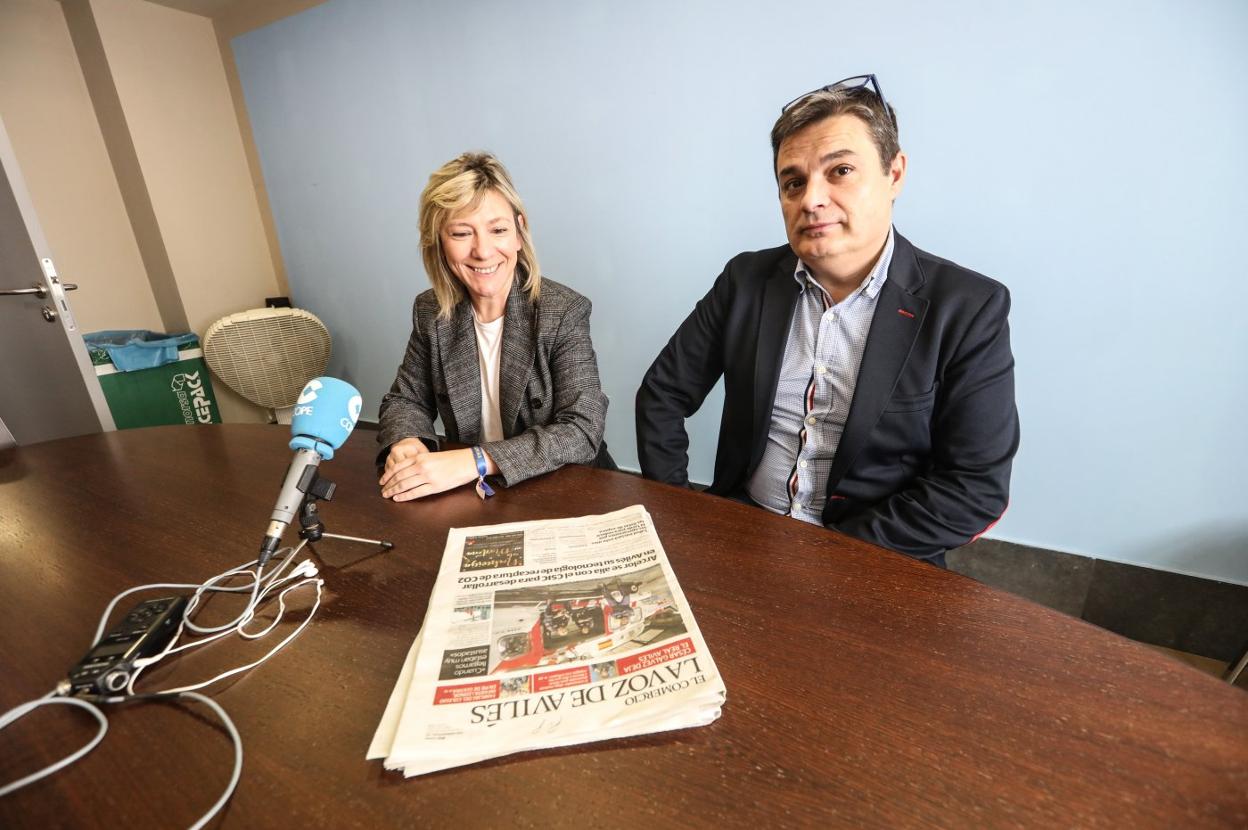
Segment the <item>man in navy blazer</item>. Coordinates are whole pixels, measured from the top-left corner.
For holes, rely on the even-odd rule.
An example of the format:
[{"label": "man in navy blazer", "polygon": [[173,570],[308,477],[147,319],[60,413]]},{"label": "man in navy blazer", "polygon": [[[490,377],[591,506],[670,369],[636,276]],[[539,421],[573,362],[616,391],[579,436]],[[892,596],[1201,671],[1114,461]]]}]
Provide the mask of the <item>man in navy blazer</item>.
[{"label": "man in navy blazer", "polygon": [[892,227],[892,204],[904,185],[907,159],[899,147],[895,112],[884,99],[875,76],[859,76],[811,92],[786,105],[772,132],[773,160],[789,244],[735,256],[644,375],[635,405],[641,471],[649,478],[687,486],[688,438],[684,424],[722,375],[725,397],[711,493],[743,500],[943,566],[945,551],[972,540],[994,524],[1007,507],[1010,472],[1019,437],[1008,323],[1009,293],[1002,284],[915,248]]}]

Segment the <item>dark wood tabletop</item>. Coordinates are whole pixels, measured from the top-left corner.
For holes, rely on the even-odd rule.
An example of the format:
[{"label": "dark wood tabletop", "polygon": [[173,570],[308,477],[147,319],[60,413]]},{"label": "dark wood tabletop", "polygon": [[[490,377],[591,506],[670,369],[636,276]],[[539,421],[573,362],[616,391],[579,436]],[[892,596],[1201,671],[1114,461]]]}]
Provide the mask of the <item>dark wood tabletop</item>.
[{"label": "dark wood tabletop", "polygon": [[[1248,695],[1138,644],[965,578],[791,519],[625,474],[573,467],[523,483],[483,503],[469,487],[414,503],[391,504],[378,496],[372,434],[361,431],[322,470],[339,488],[322,512],[328,531],[393,540],[391,553],[327,538],[314,546],[326,583],[323,607],[302,636],[260,668],[209,690],[239,726],[245,751],[242,781],[214,827],[746,827],[818,826],[941,827],[1248,827]],[[721,719],[709,727],[514,756],[408,780],[363,757],[426,607],[448,528],[600,513],[639,503],[648,509],[729,691]],[[71,439],[0,452],[0,712],[46,693],[87,650],[100,615],[115,593],[151,582],[196,582],[254,558],[291,455],[283,426],[157,427]],[[185,827],[201,816],[223,790],[232,766],[231,744],[212,714],[197,704],[147,703],[108,708],[110,731],[101,745],[69,769],[0,800],[0,827]],[[0,734],[0,783],[7,783],[69,753],[96,732],[88,714],[65,707],[43,707]],[[205,678],[266,652],[272,643],[242,643],[233,636],[152,671],[139,686],[154,689]],[[273,636],[292,630],[311,604],[305,595]],[[227,598],[208,603],[203,618],[234,616]]]}]

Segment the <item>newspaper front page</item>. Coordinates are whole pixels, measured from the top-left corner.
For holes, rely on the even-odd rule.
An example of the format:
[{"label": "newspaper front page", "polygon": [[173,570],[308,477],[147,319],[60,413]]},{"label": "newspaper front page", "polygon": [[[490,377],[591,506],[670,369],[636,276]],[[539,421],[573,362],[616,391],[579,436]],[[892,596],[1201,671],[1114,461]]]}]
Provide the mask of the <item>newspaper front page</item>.
[{"label": "newspaper front page", "polygon": [[709,724],[719,716],[726,692],[645,508],[635,506],[598,516],[451,530],[422,630],[411,649],[367,755],[411,776],[520,751]]}]

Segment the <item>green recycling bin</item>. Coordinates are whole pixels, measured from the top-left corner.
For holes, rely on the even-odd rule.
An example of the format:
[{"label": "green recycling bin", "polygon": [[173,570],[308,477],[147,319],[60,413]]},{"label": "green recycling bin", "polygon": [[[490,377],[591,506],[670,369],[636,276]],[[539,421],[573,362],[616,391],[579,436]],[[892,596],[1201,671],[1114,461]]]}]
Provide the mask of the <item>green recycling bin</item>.
[{"label": "green recycling bin", "polygon": [[221,423],[219,409],[197,337],[194,333],[168,334],[138,330],[95,332],[84,336],[90,357],[117,429],[174,424]]}]

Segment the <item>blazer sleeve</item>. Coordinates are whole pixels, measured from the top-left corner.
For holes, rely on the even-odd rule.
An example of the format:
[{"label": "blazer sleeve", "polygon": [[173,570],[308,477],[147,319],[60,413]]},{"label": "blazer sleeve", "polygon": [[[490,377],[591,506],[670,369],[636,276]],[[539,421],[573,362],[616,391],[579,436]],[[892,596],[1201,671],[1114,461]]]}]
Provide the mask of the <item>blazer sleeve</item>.
[{"label": "blazer sleeve", "polygon": [[727,268],[673,335],[647,371],[638,390],[635,405],[636,434],[640,465],[644,477],[679,486],[688,486],[688,454],[689,440],[684,421],[698,411],[705,398],[724,372],[723,332],[732,301],[733,289]]},{"label": "blazer sleeve", "polygon": [[[568,464],[591,464],[595,459],[604,436],[608,399],[602,391],[590,333],[591,302],[578,295],[560,317],[547,357],[553,394],[553,413],[546,423],[533,425],[514,437],[481,445],[499,467],[502,486],[509,486]],[[542,349],[545,345],[539,340],[534,349]]]},{"label": "blazer sleeve", "polygon": [[433,424],[437,414],[431,371],[431,350],[429,330],[432,318],[421,308],[422,304],[419,297],[413,307],[413,326],[402,362],[389,392],[384,395],[379,408],[379,424],[378,441],[382,447],[377,458],[377,464],[383,463],[391,445],[404,438],[418,437],[436,451],[440,444]]},{"label": "blazer sleeve", "polygon": [[833,524],[836,530],[915,557],[926,557],[966,543],[981,535],[1000,519],[1007,506],[1012,459],[1018,447],[1020,431],[1014,392],[1014,362],[1010,346],[1008,321],[1009,293],[1002,285],[989,297],[954,350],[944,372],[932,422],[932,454],[929,466],[904,489]]}]

